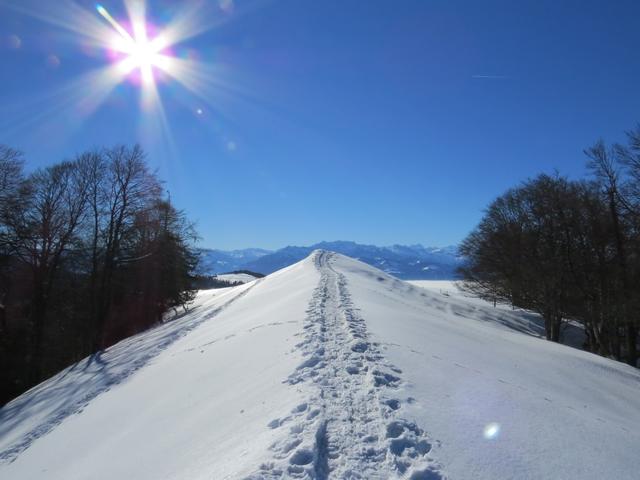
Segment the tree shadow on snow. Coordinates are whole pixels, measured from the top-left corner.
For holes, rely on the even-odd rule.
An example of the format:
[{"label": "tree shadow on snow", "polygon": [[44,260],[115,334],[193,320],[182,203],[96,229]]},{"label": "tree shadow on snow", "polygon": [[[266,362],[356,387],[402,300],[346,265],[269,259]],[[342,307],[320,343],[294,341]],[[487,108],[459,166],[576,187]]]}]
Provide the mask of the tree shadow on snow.
[{"label": "tree shadow on snow", "polygon": [[198,316],[203,307],[197,306],[177,316],[171,321],[124,340],[104,351],[98,352],[69,367],[10,402],[0,410],[0,438],[7,439],[0,448],[0,463],[11,463],[36,440],[49,432],[71,415],[78,414],[94,399],[117,385],[122,383],[147,364],[176,341],[190,332],[203,322],[215,316],[233,301],[244,295],[240,293],[221,305],[203,312]]}]

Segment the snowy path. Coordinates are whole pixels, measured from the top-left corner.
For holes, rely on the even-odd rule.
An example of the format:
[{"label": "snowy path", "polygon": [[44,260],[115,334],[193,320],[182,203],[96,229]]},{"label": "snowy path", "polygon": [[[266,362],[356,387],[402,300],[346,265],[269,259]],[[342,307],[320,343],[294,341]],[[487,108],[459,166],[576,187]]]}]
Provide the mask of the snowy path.
[{"label": "snowy path", "polygon": [[413,287],[370,266],[338,254],[316,251],[307,259],[250,284],[219,291],[200,292],[188,314],[127,339],[99,354],[78,362],[0,409],[0,479],[97,480],[132,478],[139,480],[346,480],[503,479],[638,479],[640,434],[632,426],[640,423],[640,374],[637,369],[532,336],[526,321],[518,322],[490,306]]},{"label": "snowy path", "polygon": [[407,478],[413,480],[436,479],[444,478],[435,462],[429,456],[433,444],[420,427],[401,418],[402,402],[394,396],[394,391],[402,382],[401,371],[385,360],[378,344],[369,341],[365,323],[352,304],[345,276],[333,269],[331,252],[318,251],[315,257],[315,265],[321,276],[308,309],[303,342],[296,346],[304,352],[306,359],[287,380],[290,385],[308,384],[312,386],[308,400],[293,409],[288,417],[271,421],[268,427],[288,429],[288,433],[272,446],[273,460],[260,466],[260,470],[249,479],[296,478],[321,480],[330,479],[374,479]]}]

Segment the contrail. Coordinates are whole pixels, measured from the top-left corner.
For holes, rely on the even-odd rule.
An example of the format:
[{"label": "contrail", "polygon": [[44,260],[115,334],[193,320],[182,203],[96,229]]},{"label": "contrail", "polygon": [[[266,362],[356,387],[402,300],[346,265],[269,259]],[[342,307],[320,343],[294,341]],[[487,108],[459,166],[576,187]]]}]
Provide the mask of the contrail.
[{"label": "contrail", "polygon": [[471,76],[471,78],[478,79],[505,79],[509,78],[509,76],[503,75],[494,75],[480,74],[476,74]]}]

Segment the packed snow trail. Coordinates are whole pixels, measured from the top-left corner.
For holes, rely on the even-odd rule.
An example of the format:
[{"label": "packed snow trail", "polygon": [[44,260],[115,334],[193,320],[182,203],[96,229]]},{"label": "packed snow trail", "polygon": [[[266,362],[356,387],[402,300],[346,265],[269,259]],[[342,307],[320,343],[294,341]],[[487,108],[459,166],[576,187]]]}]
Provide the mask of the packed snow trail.
[{"label": "packed snow trail", "polygon": [[248,478],[253,479],[296,478],[320,480],[331,479],[375,479],[406,478],[413,480],[442,479],[439,467],[430,457],[432,442],[420,427],[401,418],[402,402],[393,395],[394,391],[402,382],[402,371],[385,360],[377,343],[369,341],[365,323],[352,303],[345,276],[334,269],[332,263],[334,254],[324,251],[317,251],[314,258],[315,265],[321,276],[308,308],[303,342],[297,345],[307,358],[286,381],[290,386],[310,382],[313,386],[309,399],[294,408],[289,416],[272,420],[269,424],[270,429],[283,428],[290,430],[286,436],[272,445],[273,460],[262,464],[259,470]]}]

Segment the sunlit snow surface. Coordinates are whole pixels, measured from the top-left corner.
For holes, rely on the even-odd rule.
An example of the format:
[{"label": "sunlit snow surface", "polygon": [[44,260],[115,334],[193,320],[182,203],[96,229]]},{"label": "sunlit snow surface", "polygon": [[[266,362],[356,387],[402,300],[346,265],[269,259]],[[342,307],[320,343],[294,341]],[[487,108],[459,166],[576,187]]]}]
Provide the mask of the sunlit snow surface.
[{"label": "sunlit snow surface", "polygon": [[245,273],[228,273],[224,274],[220,274],[216,275],[216,279],[228,282],[232,282],[247,283],[256,280],[255,276]]},{"label": "sunlit snow surface", "polygon": [[[538,338],[536,317],[435,288],[426,289],[397,280],[371,267],[339,255],[326,256],[320,268],[317,255],[267,277],[236,288],[201,292],[188,315],[121,343],[98,356],[84,360],[0,409],[0,479],[113,479],[357,478],[354,474],[379,468],[380,478],[521,479],[636,479],[639,469],[640,373],[628,366]],[[365,439],[357,436],[366,431],[377,432]]]}]

